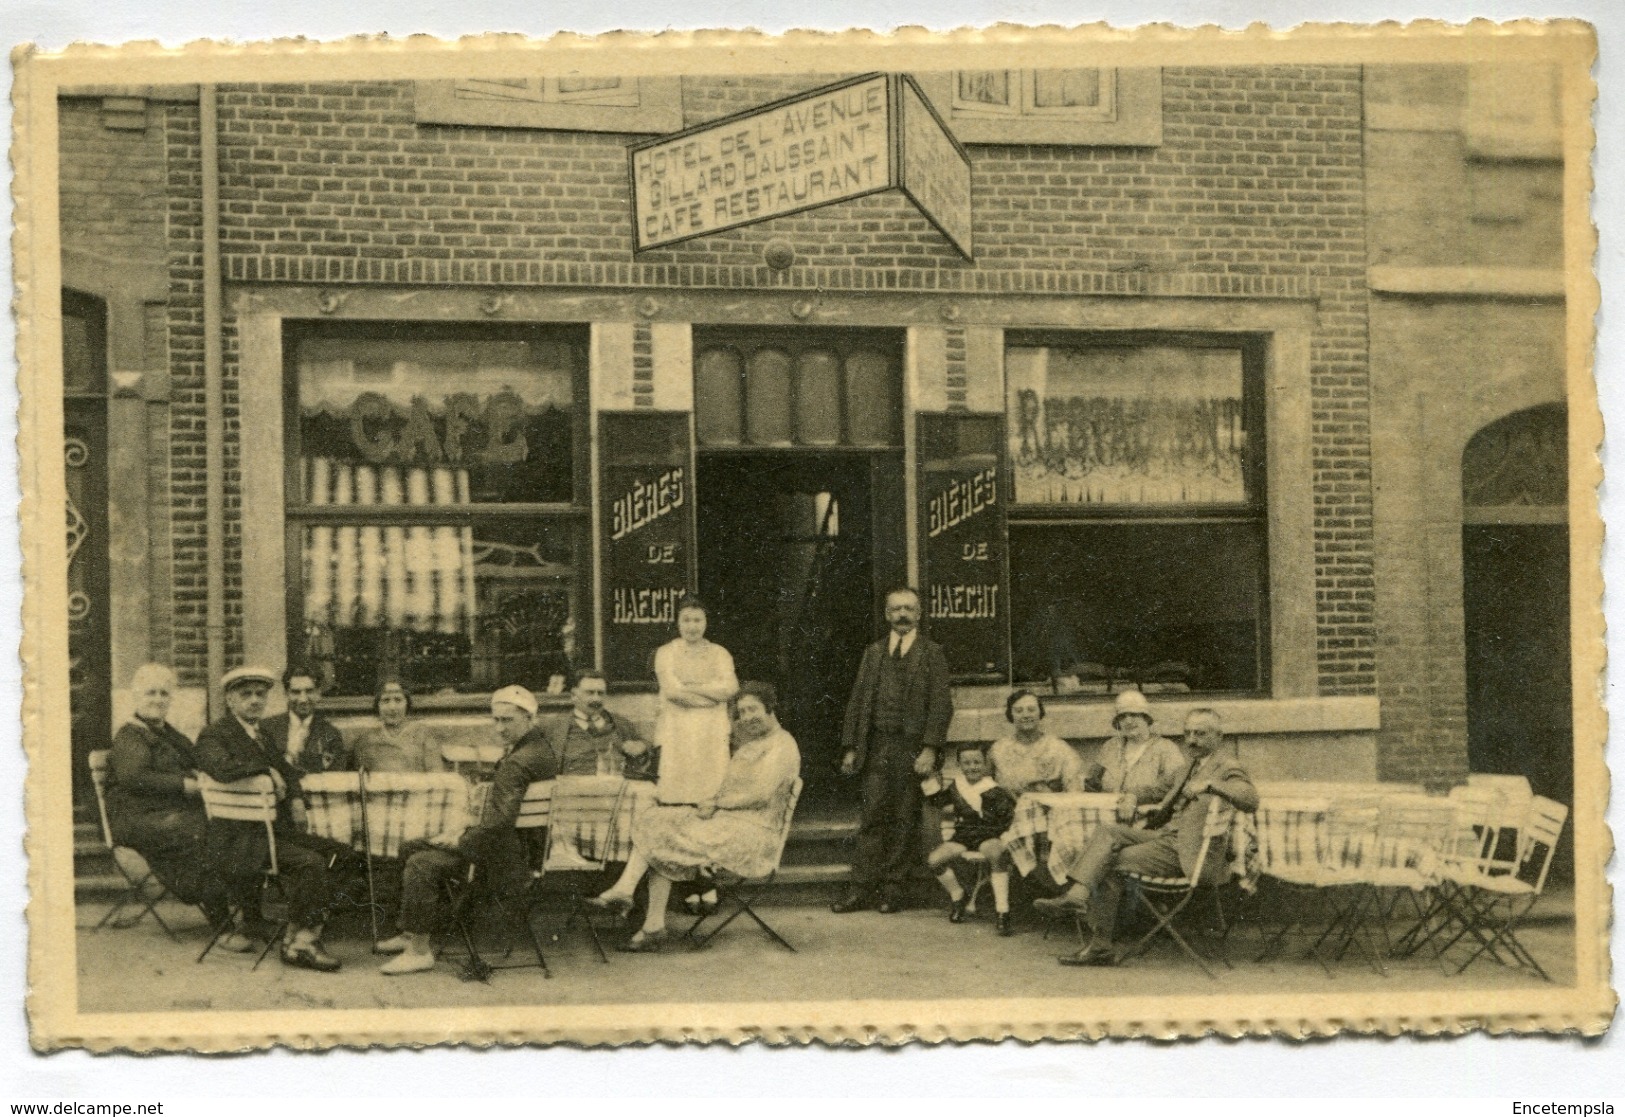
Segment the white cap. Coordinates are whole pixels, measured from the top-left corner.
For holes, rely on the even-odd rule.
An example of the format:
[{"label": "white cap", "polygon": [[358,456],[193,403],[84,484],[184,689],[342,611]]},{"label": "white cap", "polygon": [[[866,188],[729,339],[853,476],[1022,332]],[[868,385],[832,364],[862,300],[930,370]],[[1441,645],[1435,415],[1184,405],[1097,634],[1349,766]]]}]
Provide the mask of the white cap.
[{"label": "white cap", "polygon": [[509,685],[495,691],[491,699],[493,711],[498,704],[509,704],[534,717],[538,709],[538,703],[534,695],[529,689],[516,685]]},{"label": "white cap", "polygon": [[244,665],[227,671],[223,676],[221,682],[222,692],[228,692],[241,683],[255,681],[264,683],[267,687],[274,686],[277,681],[277,675],[268,668],[251,665]]}]

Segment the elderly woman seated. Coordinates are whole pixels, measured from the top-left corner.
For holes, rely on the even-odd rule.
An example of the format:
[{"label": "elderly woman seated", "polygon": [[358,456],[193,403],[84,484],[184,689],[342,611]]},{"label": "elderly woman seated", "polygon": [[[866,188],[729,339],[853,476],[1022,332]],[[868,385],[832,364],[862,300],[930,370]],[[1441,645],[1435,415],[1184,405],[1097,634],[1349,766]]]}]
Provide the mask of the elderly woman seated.
[{"label": "elderly woman seated", "polygon": [[[206,818],[201,799],[192,742],[167,720],[176,684],[175,672],[165,665],[151,663],[138,667],[130,683],[135,702],[134,717],[115,734],[109,758],[106,797],[109,826],[116,842],[140,853],[156,877],[178,901],[197,904],[217,931],[229,919],[226,884],[205,855]],[[227,930],[215,945],[239,953],[253,948],[251,942],[236,930]]]},{"label": "elderly woman seated", "polygon": [[800,754],[796,742],[776,721],[776,691],[767,683],[746,682],[730,702],[733,751],[716,796],[697,805],[656,806],[641,814],[633,826],[633,852],[620,878],[609,890],[587,902],[594,907],[624,913],[632,908],[635,888],[649,874],[649,895],[644,925],[620,949],[634,953],[658,951],[666,937],[666,911],[673,881],[689,881],[721,872],[747,878],[771,873],[780,847],[780,823],[800,770]]}]

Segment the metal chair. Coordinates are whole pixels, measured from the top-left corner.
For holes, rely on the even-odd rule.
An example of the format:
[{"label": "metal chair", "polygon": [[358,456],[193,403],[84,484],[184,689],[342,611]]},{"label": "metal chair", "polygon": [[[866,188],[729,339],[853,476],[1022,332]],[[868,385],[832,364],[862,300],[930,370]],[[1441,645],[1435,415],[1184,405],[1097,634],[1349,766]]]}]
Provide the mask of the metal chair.
[{"label": "metal chair", "polygon": [[[98,750],[89,753],[89,764],[97,805],[102,838],[117,871],[125,883],[125,889],[116,902],[100,919],[93,929],[100,930],[110,925],[117,929],[126,929],[134,926],[150,915],[173,941],[177,936],[155,908],[168,895],[168,889],[157,878],[138,850],[117,844],[112,834],[105,798],[109,750]],[[118,913],[129,907],[141,908],[132,919],[116,920]]]},{"label": "metal chair", "polygon": [[1357,948],[1375,972],[1386,977],[1381,951],[1375,948],[1365,909],[1372,896],[1365,886],[1375,858],[1375,843],[1382,796],[1371,794],[1358,794],[1332,800],[1326,821],[1326,851],[1312,882],[1326,902],[1330,917],[1309,951],[1330,974],[1324,949],[1340,961],[1351,947]]},{"label": "metal chair", "polygon": [[[208,819],[261,824],[264,828],[268,845],[268,863],[262,872],[261,888],[272,887],[285,905],[288,898],[279,873],[276,837],[274,827],[277,817],[277,797],[272,776],[263,774],[230,783],[218,783],[202,772],[197,775],[204,808]],[[217,928],[197,959],[199,964],[243,913],[241,904],[231,908],[230,917]],[[275,944],[282,940],[289,921],[285,917],[268,940],[252,967],[256,970]]]},{"label": "metal chair", "polygon": [[[534,868],[530,873],[531,894],[524,897],[517,912],[509,911],[501,896],[491,893],[490,898],[509,928],[514,921],[522,922],[536,959],[535,963],[509,963],[513,950],[511,931],[505,946],[502,963],[489,963],[479,954],[470,925],[469,906],[480,893],[477,887],[478,867],[471,863],[460,886],[447,883],[447,899],[451,907],[453,924],[462,940],[466,955],[463,970],[464,979],[486,981],[495,970],[539,968],[546,979],[552,976],[531,918],[535,883],[542,871]],[[520,804],[514,827],[521,837],[521,845],[528,851],[528,835],[549,826],[555,781],[547,780],[530,783]]]},{"label": "metal chair", "polygon": [[[794,813],[803,787],[803,781],[798,778],[793,783],[777,825],[777,849],[774,856],[772,869],[764,876],[749,878],[738,877],[731,874],[712,874],[710,878],[718,889],[718,905],[715,911],[699,916],[684,935],[697,950],[706,947],[731,923],[741,915],[748,916],[768,936],[789,951],[796,952],[794,946],[760,916],[753,905],[771,885],[776,876],[790,831]],[[700,926],[729,906],[734,909],[704,935],[696,937]]]},{"label": "metal chair", "polygon": [[1478,945],[1454,971],[1458,975],[1484,955],[1506,966],[1530,969],[1548,983],[1552,980],[1517,937],[1516,928],[1534,907],[1544,890],[1554,853],[1570,809],[1550,799],[1535,796],[1521,830],[1516,870],[1509,874],[1487,872],[1488,863],[1475,867],[1456,866],[1449,872],[1456,889],[1452,897],[1453,913],[1461,929],[1439,949],[1441,954],[1463,938],[1471,936]]},{"label": "metal chair", "polygon": [[1449,934],[1449,944],[1461,940],[1461,932],[1472,933],[1458,915],[1463,903],[1460,881],[1477,881],[1482,876],[1509,876],[1518,874],[1518,837],[1529,814],[1529,798],[1518,794],[1518,787],[1495,777],[1489,782],[1470,780],[1450,790],[1448,801],[1454,809],[1454,827],[1437,862],[1430,903],[1420,917],[1394,945],[1394,952],[1403,959],[1428,945],[1437,960],[1445,964],[1439,942]]},{"label": "metal chair", "polygon": [[1261,950],[1256,960],[1261,962],[1276,955],[1288,936],[1295,931],[1306,935],[1312,926],[1304,910],[1317,899],[1331,842],[1327,826],[1333,801],[1325,797],[1279,797],[1262,800],[1257,813],[1262,877],[1269,882],[1269,889],[1290,909],[1273,936],[1266,933],[1260,920]]},{"label": "metal chair", "polygon": [[619,830],[622,801],[629,792],[629,782],[614,776],[563,776],[554,781],[550,818],[540,880],[544,882],[562,875],[567,882],[566,901],[569,910],[560,932],[579,924],[589,936],[602,963],[609,961],[586,899],[601,890],[603,873],[618,851],[630,852]]},{"label": "metal chair", "polygon": [[[1223,856],[1222,849],[1229,835],[1234,808],[1216,795],[1211,799],[1203,827],[1202,844],[1189,876],[1158,877],[1121,869],[1118,873],[1134,886],[1139,902],[1154,918],[1156,925],[1120,955],[1122,961],[1144,954],[1158,937],[1169,937],[1212,979],[1218,979],[1206,960],[1180,932],[1175,921],[1203,886],[1204,871],[1211,856]],[[1228,960],[1221,955],[1220,960],[1226,968],[1233,968]]]},{"label": "metal chair", "polygon": [[1370,918],[1384,937],[1384,956],[1394,956],[1396,945],[1406,943],[1409,932],[1396,943],[1388,936],[1388,927],[1398,906],[1408,897],[1415,918],[1424,918],[1439,880],[1439,871],[1457,836],[1457,807],[1447,799],[1408,795],[1388,797],[1380,804],[1374,846],[1374,859],[1363,886],[1371,892]]}]

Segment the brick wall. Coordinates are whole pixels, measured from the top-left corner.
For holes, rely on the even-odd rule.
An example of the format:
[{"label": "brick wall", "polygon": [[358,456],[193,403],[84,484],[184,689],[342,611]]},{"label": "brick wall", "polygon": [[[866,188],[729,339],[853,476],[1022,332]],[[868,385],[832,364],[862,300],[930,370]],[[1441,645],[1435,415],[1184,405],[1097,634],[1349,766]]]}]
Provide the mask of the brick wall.
[{"label": "brick wall", "polygon": [[163,145],[150,128],[140,130],[133,119],[111,119],[118,127],[105,127],[102,98],[63,99],[59,111],[60,186],[59,199],[64,248],[113,259],[151,259],[161,257],[165,250],[166,177]]},{"label": "brick wall", "polygon": [[[1369,407],[1360,69],[1356,67],[1165,69],[1163,143],[1157,148],[972,147],[975,262],[967,262],[899,195],[874,196],[633,256],[625,136],[416,124],[411,83],[223,86],[220,90],[223,267],[228,281],[575,284],[862,289],[1313,295],[1320,306],[1312,362],[1319,681],[1323,694],[1374,694]],[[196,106],[161,107],[168,150],[167,256],[169,267],[177,665],[190,676],[201,670],[203,653],[203,426],[197,123]],[[684,79],[684,119],[694,124],[824,83],[833,76]],[[235,349],[227,320],[227,361],[228,627],[236,638],[240,568],[234,509],[237,498]],[[762,265],[762,246],[778,236],[796,247],[796,266],[780,274]],[[955,404],[963,398],[964,362],[951,361]]]}]

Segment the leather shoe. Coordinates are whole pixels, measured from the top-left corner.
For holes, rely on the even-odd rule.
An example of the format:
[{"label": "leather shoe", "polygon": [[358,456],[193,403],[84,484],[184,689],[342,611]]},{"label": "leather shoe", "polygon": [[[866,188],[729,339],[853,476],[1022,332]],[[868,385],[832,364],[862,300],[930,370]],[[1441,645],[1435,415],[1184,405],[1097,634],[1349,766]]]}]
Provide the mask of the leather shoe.
[{"label": "leather shoe", "polygon": [[995,923],[996,933],[1002,937],[1011,937],[1014,933],[1010,912],[997,912]]},{"label": "leather shoe", "polygon": [[1118,959],[1116,952],[1109,947],[1091,946],[1074,954],[1060,956],[1058,960],[1060,964],[1068,966],[1109,967],[1117,965]]},{"label": "leather shoe", "polygon": [[852,892],[832,904],[830,910],[836,914],[845,914],[865,910],[872,906],[870,897],[860,893]]},{"label": "leather shoe", "polygon": [[617,947],[618,951],[624,953],[659,953],[667,939],[667,932],[664,930],[649,932],[639,930],[629,939]]},{"label": "leather shoe", "polygon": [[632,896],[611,891],[607,891],[599,895],[584,898],[583,903],[589,907],[619,915],[623,915],[631,909],[634,902]]},{"label": "leather shoe", "polygon": [[318,943],[288,944],[283,946],[280,953],[281,961],[287,965],[327,973],[334,972],[340,969],[342,964],[339,959],[330,954]]},{"label": "leather shoe", "polygon": [[1040,897],[1033,900],[1033,907],[1037,910],[1051,915],[1060,914],[1067,915],[1088,913],[1089,899],[1087,894],[1082,888],[1074,887],[1057,897]]},{"label": "leather shoe", "polygon": [[955,924],[962,924],[967,918],[967,910],[969,903],[969,895],[967,894],[952,902],[949,914],[949,922]]}]

